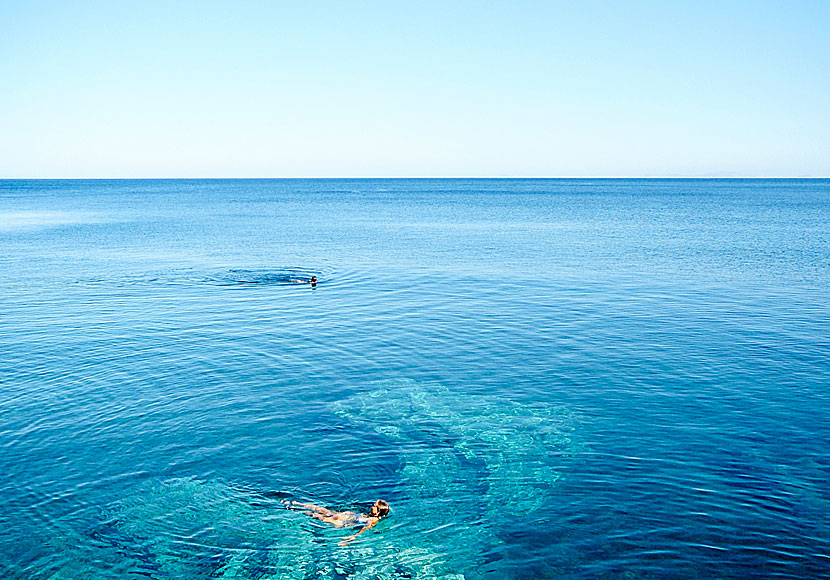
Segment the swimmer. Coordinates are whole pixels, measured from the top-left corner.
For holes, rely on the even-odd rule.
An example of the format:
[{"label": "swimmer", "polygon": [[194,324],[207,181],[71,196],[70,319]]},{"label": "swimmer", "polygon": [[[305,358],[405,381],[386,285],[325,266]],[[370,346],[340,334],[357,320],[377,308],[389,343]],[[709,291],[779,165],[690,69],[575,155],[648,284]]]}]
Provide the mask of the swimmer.
[{"label": "swimmer", "polygon": [[337,512],[315,504],[285,500],[281,500],[288,510],[305,509],[304,514],[340,528],[362,526],[358,532],[340,541],[337,545],[344,546],[354,540],[357,536],[376,525],[380,519],[388,514],[390,510],[389,504],[383,500],[377,500],[366,515],[348,511]]},{"label": "swimmer", "polygon": [[301,279],[289,278],[289,282],[293,283],[304,284],[311,284],[312,287],[316,287],[317,283],[317,279],[316,275],[312,275],[310,279],[306,280],[307,279]]}]

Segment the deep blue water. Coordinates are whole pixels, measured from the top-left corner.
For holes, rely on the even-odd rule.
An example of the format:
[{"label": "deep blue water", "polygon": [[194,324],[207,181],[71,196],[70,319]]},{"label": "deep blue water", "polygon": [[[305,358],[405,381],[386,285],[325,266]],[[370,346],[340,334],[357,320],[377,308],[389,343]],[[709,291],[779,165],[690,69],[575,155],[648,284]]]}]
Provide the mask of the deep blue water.
[{"label": "deep blue water", "polygon": [[[200,180],[0,181],[0,577],[12,579],[131,578],[533,579],[816,578],[830,576],[830,181],[826,180]],[[339,509],[364,509],[379,496],[392,504],[392,515],[345,548],[336,544],[347,532],[281,508],[280,498],[311,501]],[[316,288],[290,281],[314,274],[321,280]]]}]

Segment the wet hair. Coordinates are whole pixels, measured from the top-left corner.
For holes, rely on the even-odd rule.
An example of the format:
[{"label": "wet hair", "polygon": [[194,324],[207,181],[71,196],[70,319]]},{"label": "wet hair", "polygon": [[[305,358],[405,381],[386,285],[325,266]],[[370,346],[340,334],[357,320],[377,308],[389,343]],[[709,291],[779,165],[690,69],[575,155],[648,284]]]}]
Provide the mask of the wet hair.
[{"label": "wet hair", "polygon": [[377,500],[372,507],[377,507],[377,513],[378,517],[383,517],[389,514],[390,508],[389,504],[383,500]]}]

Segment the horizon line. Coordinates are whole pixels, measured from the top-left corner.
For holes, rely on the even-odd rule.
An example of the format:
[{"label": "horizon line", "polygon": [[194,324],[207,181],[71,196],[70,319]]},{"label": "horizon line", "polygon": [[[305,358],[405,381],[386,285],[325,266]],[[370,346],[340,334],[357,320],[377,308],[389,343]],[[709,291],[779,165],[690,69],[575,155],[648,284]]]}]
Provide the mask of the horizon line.
[{"label": "horizon line", "polygon": [[830,176],[236,176],[232,177],[228,176],[219,177],[181,176],[125,177],[0,177],[0,181],[24,180],[28,181],[41,180],[81,181],[88,180],[275,180],[310,180],[314,179],[325,180],[338,180],[359,179],[366,180],[405,179],[414,180],[445,179],[518,180],[524,179],[555,180],[588,180],[650,179],[719,180],[791,179],[828,180]]}]

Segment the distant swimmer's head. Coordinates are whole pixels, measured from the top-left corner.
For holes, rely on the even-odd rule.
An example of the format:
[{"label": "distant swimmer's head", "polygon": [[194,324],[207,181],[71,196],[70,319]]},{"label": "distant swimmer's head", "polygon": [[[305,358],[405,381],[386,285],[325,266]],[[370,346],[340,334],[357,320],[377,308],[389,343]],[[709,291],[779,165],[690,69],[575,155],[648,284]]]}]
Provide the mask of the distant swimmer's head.
[{"label": "distant swimmer's head", "polygon": [[312,284],[316,284],[317,282],[317,278],[316,276],[312,276],[310,280],[310,281]]},{"label": "distant swimmer's head", "polygon": [[385,516],[389,514],[390,510],[390,506],[386,501],[382,500],[377,500],[372,506],[370,510],[368,515],[371,517],[375,517],[380,518]]}]

